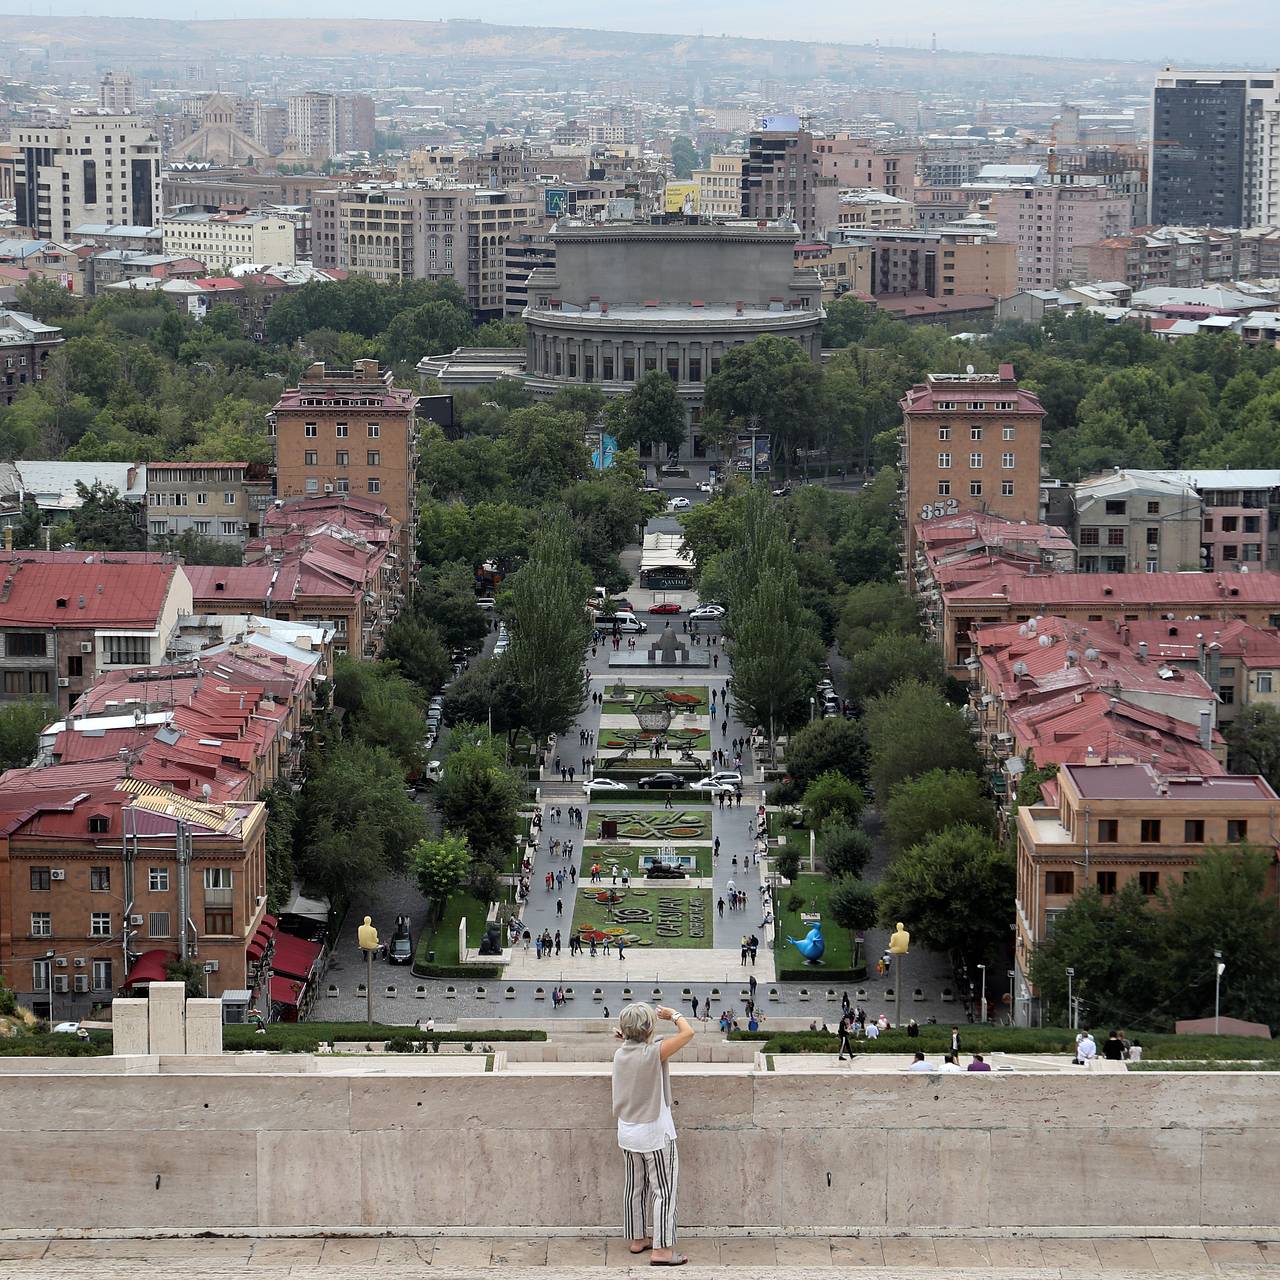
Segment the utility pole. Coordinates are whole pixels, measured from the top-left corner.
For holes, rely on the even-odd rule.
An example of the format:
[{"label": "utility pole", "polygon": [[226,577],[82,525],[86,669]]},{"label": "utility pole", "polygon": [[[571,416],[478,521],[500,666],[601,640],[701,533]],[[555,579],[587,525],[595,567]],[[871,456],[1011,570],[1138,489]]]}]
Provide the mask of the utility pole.
[{"label": "utility pole", "polygon": [[1065,969],[1068,985],[1068,1026],[1073,1028],[1075,1024],[1074,1015],[1073,980],[1075,972],[1074,967],[1068,967]]},{"label": "utility pole", "polygon": [[1222,961],[1222,953],[1220,949],[1214,949],[1215,969],[1215,1003],[1214,1032],[1215,1036],[1220,1035],[1220,986],[1221,978],[1225,970],[1225,965]]}]

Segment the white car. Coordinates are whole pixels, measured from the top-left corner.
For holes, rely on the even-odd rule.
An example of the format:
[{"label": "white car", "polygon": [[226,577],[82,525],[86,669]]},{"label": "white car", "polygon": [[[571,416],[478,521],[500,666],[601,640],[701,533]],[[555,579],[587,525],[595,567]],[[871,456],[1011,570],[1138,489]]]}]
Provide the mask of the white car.
[{"label": "white car", "polygon": [[726,611],[724,607],[716,604],[704,604],[691,611],[690,616],[691,620],[721,620],[725,615]]},{"label": "white car", "polygon": [[682,511],[690,509],[691,505],[690,499],[680,496],[671,499],[668,503],[668,509],[672,511]]},{"label": "white car", "polygon": [[728,783],[717,781],[710,776],[696,781],[690,784],[690,790],[707,792],[714,794],[731,793],[735,791],[735,787]]},{"label": "white car", "polygon": [[698,487],[699,492],[710,494],[714,493],[716,490],[716,485],[710,481],[704,481],[699,484]]},{"label": "white car", "polygon": [[81,1030],[79,1021],[65,1021],[57,1024],[52,1028],[53,1033],[79,1034]]},{"label": "white car", "polygon": [[626,784],[611,778],[602,777],[587,780],[582,784],[584,792],[589,795],[597,791],[625,791],[629,789]]},{"label": "white car", "polygon": [[442,763],[438,760],[431,760],[424,768],[420,776],[420,782],[425,783],[437,783],[441,781],[443,777],[443,768]]},{"label": "white car", "polygon": [[496,599],[488,597],[482,597],[477,599],[476,603],[479,608],[484,611],[491,611],[496,608]]},{"label": "white car", "polygon": [[741,773],[735,770],[716,771],[708,779],[713,782],[723,784],[735,789],[740,788],[742,784],[742,778]]}]

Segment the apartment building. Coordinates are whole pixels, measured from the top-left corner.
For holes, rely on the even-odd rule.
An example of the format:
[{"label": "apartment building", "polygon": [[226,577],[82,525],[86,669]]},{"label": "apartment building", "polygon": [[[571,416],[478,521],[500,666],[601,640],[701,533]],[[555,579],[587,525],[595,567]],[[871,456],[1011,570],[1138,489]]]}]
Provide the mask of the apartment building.
[{"label": "apartment building", "polygon": [[72,115],[66,124],[47,126],[19,125],[11,131],[11,143],[18,151],[15,179],[16,216],[18,224],[31,228],[35,236],[62,240],[83,223],[129,223],[148,226],[155,225],[161,213],[161,139],[153,127],[130,114],[112,115]]},{"label": "apartment building", "polygon": [[872,189],[909,202],[913,199],[916,183],[916,170],[920,154],[917,149],[886,145],[864,137],[856,137],[846,132],[841,132],[828,137],[814,136],[813,149],[818,158],[820,178],[842,188]]},{"label": "apartment building", "polygon": [[522,228],[543,224],[542,204],[531,192],[498,190],[452,185],[363,184],[315,193],[313,204],[313,255],[315,266],[348,269],[388,283],[408,279],[453,280],[464,292],[477,319],[501,318],[504,294],[504,246],[507,239]]},{"label": "apartment building", "polygon": [[266,917],[266,813],[262,803],[219,804],[186,797],[129,776],[125,761],[17,770],[0,776],[0,967],[23,1005],[52,1022],[87,1017],[91,1008],[143,979],[164,978],[164,961],[178,956],[207,966],[210,995],[252,988],[253,963],[247,950]]},{"label": "apartment building", "polygon": [[1239,71],[1196,72],[1166,67],[1156,75],[1153,92],[1150,161],[1150,223],[1251,228],[1280,225],[1280,74]]},{"label": "apartment building", "polygon": [[189,530],[213,541],[243,547],[246,538],[258,536],[257,517],[249,509],[245,483],[249,464],[242,462],[163,463],[151,463],[147,469],[147,517],[149,538],[161,550],[175,537]]},{"label": "apartment building", "polygon": [[506,319],[520,319],[529,300],[528,284],[531,271],[541,267],[554,268],[555,250],[553,239],[544,232],[522,231],[509,235],[503,246],[504,278],[503,314]]},{"label": "apartment building", "polygon": [[742,210],[742,178],[745,156],[738,154],[711,154],[707,168],[693,171],[692,178],[698,185],[698,208],[706,218],[740,218]]},{"label": "apartment building", "polygon": [[291,265],[295,262],[296,234],[293,222],[284,216],[259,214],[235,214],[189,211],[166,216],[160,223],[165,253],[197,259],[215,272],[246,264]]},{"label": "apartment building", "polygon": [[283,392],[268,421],[276,443],[276,492],[280,498],[327,499],[330,507],[341,506],[346,501],[369,502],[384,508],[398,530],[399,546],[395,548],[406,594],[415,572],[417,516],[417,394],[393,385],[391,370],[382,371],[376,360],[362,360],[349,370],[328,369],[324,364],[312,365],[298,387]]},{"label": "apartment building", "polygon": [[858,229],[915,228],[915,205],[910,201],[874,189],[856,188],[838,190],[835,225]]},{"label": "apartment building", "polygon": [[1000,241],[1017,247],[1017,287],[1024,289],[1053,289],[1070,280],[1073,273],[1073,258],[1078,246],[1096,243],[1127,232],[1132,224],[1132,203],[1129,197],[1100,185],[1061,182],[1051,179],[1047,182],[1018,186],[992,193],[991,202]]},{"label": "apartment building", "polygon": [[872,247],[871,291],[876,297],[917,295],[936,299],[982,296],[993,299],[1012,294],[1016,289],[1016,250],[1010,245],[998,242],[987,230],[912,230],[889,227],[880,229],[835,227],[827,229],[826,238],[835,244],[862,243]]},{"label": "apartment building", "polygon": [[803,236],[812,236],[818,232],[817,196],[820,174],[820,163],[813,134],[800,126],[799,118],[792,116],[765,117],[761,128],[749,137],[742,171],[741,216],[752,221],[772,221],[787,215],[796,222]]},{"label": "apartment building", "polygon": [[0,566],[4,584],[0,585],[0,702],[40,698],[67,710],[101,671],[160,663],[181,614],[191,612],[192,588],[184,569],[138,553],[14,552]]},{"label": "apartment building", "polygon": [[1044,409],[1035,395],[1018,387],[1013,365],[1004,364],[996,374],[930,374],[925,384],[914,385],[900,403],[903,411],[902,461],[903,509],[908,513],[907,558],[910,563],[915,553],[915,520],[952,515],[959,507],[1032,523],[1038,520],[1041,438]]},{"label": "apartment building", "polygon": [[1201,497],[1193,485],[1169,473],[1117,469],[1074,486],[1075,532],[1079,548],[1078,569],[1081,573],[1168,572],[1195,569],[1201,566]]},{"label": "apartment building", "polygon": [[297,152],[323,162],[335,155],[351,151],[372,151],[374,147],[374,103],[367,95],[311,91],[289,96],[287,103],[287,133]]},{"label": "apartment building", "polygon": [[[1017,1021],[1026,1026],[1033,1018],[1039,995],[1029,978],[1029,962],[1036,946],[1051,935],[1057,917],[1085,887],[1095,888],[1107,899],[1133,880],[1150,897],[1192,876],[1198,863],[1211,849],[1250,843],[1274,852],[1280,820],[1280,799],[1264,778],[1254,775],[1205,776],[1167,773],[1146,762],[1088,764],[1079,762],[1062,765],[1040,804],[1020,806],[1017,816],[1016,963],[1018,979]],[[1275,868],[1273,864],[1269,892],[1276,893]]]},{"label": "apartment building", "polygon": [[866,295],[872,293],[872,268],[873,250],[869,245],[862,243],[833,244],[827,241],[798,242],[795,249],[795,261],[797,268],[811,268],[817,271],[822,283],[822,300],[824,304],[852,291]]},{"label": "apartment building", "polygon": [[38,321],[26,313],[0,308],[0,404],[11,405],[25,387],[43,379],[49,356],[63,341],[61,328]]},{"label": "apartment building", "polygon": [[1199,288],[1214,282],[1231,282],[1256,273],[1256,240],[1245,239],[1239,231],[1200,227],[1138,227],[1128,234],[1077,246],[1073,256],[1073,279],[1085,281],[1118,281],[1135,291],[1156,287]]}]

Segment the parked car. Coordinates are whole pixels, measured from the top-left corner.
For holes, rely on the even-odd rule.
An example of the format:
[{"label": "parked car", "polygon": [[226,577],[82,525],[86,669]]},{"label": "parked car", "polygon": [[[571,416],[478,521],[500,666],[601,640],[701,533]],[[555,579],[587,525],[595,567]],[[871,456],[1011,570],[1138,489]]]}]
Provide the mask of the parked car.
[{"label": "parked car", "polygon": [[487,612],[496,609],[496,600],[491,597],[479,597],[476,602],[478,607]]},{"label": "parked car", "polygon": [[692,504],[689,499],[682,496],[678,496],[670,500],[667,505],[669,510],[674,511],[682,511],[690,509]]},{"label": "parked car", "polygon": [[691,611],[690,619],[696,621],[712,621],[722,619],[725,615],[726,611],[724,607],[716,604],[704,604]]},{"label": "parked car", "polygon": [[643,620],[638,618],[632,613],[620,613],[613,617],[602,620],[603,629],[607,632],[616,627],[621,633],[641,633],[647,631],[647,625]]},{"label": "parked car", "polygon": [[681,613],[681,607],[678,603],[671,601],[665,601],[651,605],[648,610],[649,614],[660,615],[674,615]]},{"label": "parked car", "polygon": [[710,777],[712,781],[728,785],[735,788],[740,788],[742,784],[742,777],[741,773],[735,770],[724,770],[713,773]]},{"label": "parked car", "polygon": [[716,486],[714,482],[710,481],[705,481],[698,484],[698,490],[703,493],[712,494],[716,491]]},{"label": "parked car", "polygon": [[680,789],[685,787],[687,781],[679,775],[669,772],[660,772],[639,779],[637,786],[642,789]]},{"label": "parked car", "polygon": [[419,783],[439,783],[443,777],[443,769],[442,762],[438,760],[431,760],[424,767],[419,778]]},{"label": "parked car", "polygon": [[401,915],[397,920],[396,926],[388,947],[388,960],[390,964],[401,965],[412,963],[413,955],[412,941],[407,917]]},{"label": "parked car", "polygon": [[777,497],[787,497],[791,496],[792,490],[791,486],[788,484],[772,491],[772,496]]},{"label": "parked car", "polygon": [[718,782],[708,776],[689,784],[691,790],[706,792],[713,794],[732,793],[735,789],[732,785],[722,782]]},{"label": "parked car", "polygon": [[589,795],[595,792],[620,791],[628,790],[626,784],[614,779],[602,777],[587,780],[582,784],[584,792]]}]

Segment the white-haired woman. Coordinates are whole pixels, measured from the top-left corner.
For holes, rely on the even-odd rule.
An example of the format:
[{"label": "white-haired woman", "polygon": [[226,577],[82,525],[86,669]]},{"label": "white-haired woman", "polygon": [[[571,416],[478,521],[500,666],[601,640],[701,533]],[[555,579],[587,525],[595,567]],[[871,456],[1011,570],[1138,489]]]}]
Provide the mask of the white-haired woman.
[{"label": "white-haired woman", "polygon": [[[615,1034],[623,1041],[613,1059],[612,1078],[613,1112],[618,1122],[618,1142],[625,1159],[624,1226],[633,1255],[652,1250],[651,1266],[678,1266],[687,1263],[687,1256],[674,1253],[678,1164],[668,1060],[694,1038],[694,1029],[683,1015],[662,1005],[655,1009],[645,1003],[633,1003],[621,1010]],[[659,1020],[674,1022],[676,1033],[655,1041],[654,1034]]]}]

